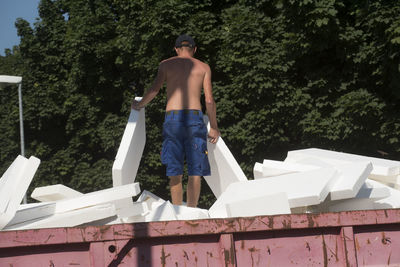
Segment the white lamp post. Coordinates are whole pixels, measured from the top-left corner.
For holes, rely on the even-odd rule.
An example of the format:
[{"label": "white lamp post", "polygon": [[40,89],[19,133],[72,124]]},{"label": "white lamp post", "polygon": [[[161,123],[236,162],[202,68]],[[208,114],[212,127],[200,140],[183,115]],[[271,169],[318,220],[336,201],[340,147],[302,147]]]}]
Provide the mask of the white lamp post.
[{"label": "white lamp post", "polygon": [[[22,77],[18,76],[17,76],[0,75],[0,83],[14,84],[18,84],[19,107],[20,127],[20,133],[21,151],[21,155],[25,157],[24,138],[23,117],[22,95]],[[23,202],[25,205],[27,202],[27,198],[25,194]]]}]

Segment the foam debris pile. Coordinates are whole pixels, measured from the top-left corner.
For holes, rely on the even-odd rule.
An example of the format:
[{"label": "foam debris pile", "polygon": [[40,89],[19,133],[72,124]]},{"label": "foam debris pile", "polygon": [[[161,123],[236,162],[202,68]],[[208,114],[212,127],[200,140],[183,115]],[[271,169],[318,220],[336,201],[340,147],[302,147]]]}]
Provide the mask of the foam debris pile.
[{"label": "foam debris pile", "polygon": [[[400,162],[314,148],[290,151],[284,161],[278,161],[265,159],[262,163],[255,163],[253,172],[254,179],[249,180],[245,175],[221,137],[216,144],[208,143],[208,152],[212,175],[204,177],[217,199],[209,210],[175,205],[146,190],[141,191],[139,184],[135,180],[145,143],[145,113],[143,109],[139,111],[132,110],[114,162],[112,171],[113,187],[84,194],[61,184],[35,188],[31,195],[38,203],[20,204],[40,164],[40,160],[32,155],[29,159],[18,155],[0,179],[0,230],[13,230],[76,226],[175,220],[190,220],[297,213],[328,212],[375,209],[400,208]],[[137,201],[132,200],[137,196]]]}]

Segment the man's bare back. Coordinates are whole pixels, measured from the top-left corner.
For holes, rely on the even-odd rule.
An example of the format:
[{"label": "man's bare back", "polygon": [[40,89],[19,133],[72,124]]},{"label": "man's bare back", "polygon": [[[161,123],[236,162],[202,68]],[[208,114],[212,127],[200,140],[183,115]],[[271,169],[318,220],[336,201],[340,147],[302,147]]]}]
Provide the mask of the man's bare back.
[{"label": "man's bare back", "polygon": [[167,86],[167,100],[166,111],[173,110],[190,109],[201,110],[200,95],[205,81],[205,77],[209,75],[210,69],[208,65],[194,58],[188,57],[178,57],[173,57],[163,61],[160,65],[160,69],[164,73]]},{"label": "man's bare back", "polygon": [[216,105],[214,100],[212,91],[211,72],[210,67],[206,64],[198,60],[193,57],[197,47],[190,48],[189,47],[174,47],[178,56],[167,59],[161,62],[159,66],[157,75],[151,87],[145,94],[140,102],[133,101],[132,108],[139,109],[143,107],[153,99],[158,93],[165,81],[167,85],[167,100],[166,111],[175,110],[190,109],[201,110],[200,95],[203,87],[206,107],[210,123],[210,129],[208,135],[211,143],[216,143],[220,134],[218,129],[216,117]]}]

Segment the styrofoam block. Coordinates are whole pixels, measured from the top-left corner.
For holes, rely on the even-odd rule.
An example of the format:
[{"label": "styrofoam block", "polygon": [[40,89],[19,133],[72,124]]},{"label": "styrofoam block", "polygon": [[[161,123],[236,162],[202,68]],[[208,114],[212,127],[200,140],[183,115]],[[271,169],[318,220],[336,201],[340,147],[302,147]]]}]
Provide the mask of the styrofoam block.
[{"label": "styrofoam block", "polygon": [[98,226],[110,225],[117,224],[122,224],[124,223],[121,218],[120,219],[117,215],[113,215],[115,216],[112,216],[97,220],[93,221],[91,221],[77,225],[77,227]]},{"label": "styrofoam block", "polygon": [[390,196],[377,200],[375,200],[374,204],[374,208],[376,209],[395,208],[400,208],[400,191],[389,187],[387,187],[390,192]]},{"label": "styrofoam block", "polygon": [[21,165],[21,172],[18,172],[18,175],[12,176],[13,183],[8,183],[9,187],[5,186],[6,189],[11,190],[12,194],[9,198],[7,205],[4,210],[0,210],[0,230],[6,226],[12,219],[16,213],[21,202],[29,186],[40,163],[39,159],[33,156],[31,156],[28,161]]},{"label": "styrofoam block", "polygon": [[79,209],[90,206],[102,204],[110,202],[135,196],[140,193],[140,188],[138,183],[129,184],[97,191],[85,194],[81,196],[70,199],[63,200],[56,202],[56,213],[60,213],[73,210],[75,209]]},{"label": "styrofoam block", "polygon": [[389,197],[391,194],[387,186],[381,184],[373,180],[367,179],[360,189],[355,197],[347,199],[338,200],[334,200],[327,198],[324,202],[317,206],[315,206],[314,212],[331,212],[342,211],[361,210],[374,209],[375,205],[374,202],[383,198]]},{"label": "styrofoam block", "polygon": [[263,178],[264,176],[263,169],[263,165],[260,163],[256,162],[253,168],[253,175],[254,179]]},{"label": "styrofoam block", "polygon": [[141,194],[137,200],[139,202],[147,201],[154,202],[162,202],[162,204],[165,200],[150,192],[146,190],[143,190]]},{"label": "styrofoam block", "polygon": [[19,154],[17,157],[8,168],[0,180],[1,184],[0,191],[0,212],[5,212],[9,203],[10,199],[14,193],[15,188],[17,187],[17,183],[21,178],[24,168],[28,161],[29,160]]},{"label": "styrofoam block", "polygon": [[339,177],[337,181],[334,185],[330,193],[331,200],[336,200],[350,198],[355,197],[362,186],[365,182],[368,176],[372,170],[372,163],[368,162],[356,162],[348,164],[339,164],[334,167],[338,170]]},{"label": "styrofoam block", "polygon": [[242,201],[272,194],[278,192],[286,192],[289,202],[289,206],[292,208],[304,206],[314,205],[318,204],[324,200],[330,191],[337,178],[337,171],[333,168],[320,168],[315,170],[284,175],[275,177],[271,177],[267,179],[260,179],[234,183],[229,186],[226,190],[216,201],[209,210],[210,217],[226,217],[227,215],[225,205],[232,202]]},{"label": "styrofoam block", "polygon": [[400,183],[391,183],[387,182],[377,181],[378,182],[385,185],[397,190],[400,190]]},{"label": "styrofoam block", "polygon": [[379,199],[387,197],[389,197],[391,193],[388,187],[378,182],[374,181],[370,179],[367,179],[355,197],[356,198],[362,198]]},{"label": "styrofoam block", "polygon": [[[156,208],[165,202],[165,200],[146,190],[144,190],[136,201],[138,202],[142,202],[147,204],[147,207],[149,211]],[[143,213],[142,215],[144,215]]]},{"label": "styrofoam block", "polygon": [[[226,189],[230,184],[241,181],[248,181],[245,175],[237,162],[221,137],[219,137],[217,143],[213,144],[207,141],[208,156],[211,170],[211,176],[204,176],[207,183],[216,197],[218,198]],[[207,128],[210,129],[210,125],[208,121],[208,117],[204,115],[204,120],[207,125]]]},{"label": "styrofoam block", "polygon": [[85,223],[89,222],[103,219],[109,217],[115,216],[116,214],[115,208],[113,204],[103,204],[84,208],[63,213],[55,214],[48,217],[27,222],[19,224],[9,226],[4,230],[38,229],[36,228],[66,227],[71,227],[79,225]]},{"label": "styrofoam block", "polygon": [[59,201],[60,200],[72,198],[77,197],[83,195],[82,193],[75,190],[64,185],[60,184],[55,184],[57,185],[52,185],[40,187],[35,188],[30,196],[34,199],[43,202]]},{"label": "styrofoam block", "polygon": [[[143,107],[139,111],[132,109],[126,126],[124,132],[112,169],[113,186],[118,186],[133,183],[135,180],[136,176],[146,141],[145,118],[145,111]],[[137,102],[141,100],[141,97],[136,97]]]},{"label": "styrofoam block", "polygon": [[31,208],[36,207],[42,206],[50,203],[46,202],[33,202],[35,203],[20,204],[18,208],[18,211],[22,211],[22,210]]},{"label": "styrofoam block", "polygon": [[113,202],[115,206],[118,217],[123,218],[127,217],[140,215],[146,212],[148,212],[148,206],[146,202],[135,202],[130,198],[125,198],[127,199],[122,199],[114,201]]},{"label": "styrofoam block", "polygon": [[128,217],[129,218],[123,218],[124,223],[144,222],[159,221],[164,221],[177,220],[177,217],[174,209],[172,204],[168,201],[166,201],[160,205],[159,206],[157,202],[152,203],[158,205],[157,207],[151,210],[148,214],[144,215]]},{"label": "styrofoam block", "polygon": [[333,201],[327,204],[326,210],[322,211],[337,212],[342,211],[365,210],[377,209],[390,208],[396,208],[400,207],[400,193],[394,192],[392,191],[397,191],[375,181],[367,179],[365,183],[355,198],[337,201]]},{"label": "styrofoam block", "polygon": [[260,197],[251,198],[244,200],[231,202],[226,204],[227,216],[230,217],[237,217],[256,216],[265,215],[286,214],[290,214],[291,212],[286,192],[281,192],[279,193],[274,193],[269,195],[265,195]]},{"label": "styrofoam block", "polygon": [[346,163],[364,161],[368,161],[372,162],[373,166],[372,174],[375,175],[391,176],[400,174],[400,161],[396,161],[364,156],[354,154],[332,151],[315,148],[306,149],[291,151],[288,152],[288,155],[285,161],[290,162],[295,162],[301,159],[306,157],[310,157],[317,158],[323,161],[334,164]]},{"label": "styrofoam block", "polygon": [[280,161],[264,159],[263,161],[263,165],[272,169],[279,169],[296,172],[300,172],[314,170],[320,168],[313,165],[303,164],[295,163]]},{"label": "styrofoam block", "polygon": [[[16,171],[20,171],[20,167],[16,167],[16,165],[20,165],[24,163],[24,162],[28,160],[24,157],[20,155],[18,155],[10,165],[0,178],[0,191],[1,193],[4,189],[6,182],[9,181],[10,174],[13,173],[15,174]],[[3,194],[0,194],[0,198],[5,198],[5,193],[7,192],[3,192]]]},{"label": "styrofoam block", "polygon": [[310,165],[280,161],[270,160],[264,159],[261,168],[258,165],[257,169],[261,169],[261,173],[259,177],[259,171],[258,174],[254,173],[254,178],[256,179],[282,175],[291,173],[298,172],[313,170],[319,168],[313,165]]},{"label": "styrofoam block", "polygon": [[15,215],[12,219],[7,225],[8,226],[18,224],[29,221],[45,217],[47,217],[54,214],[55,212],[55,203],[33,203],[36,204],[41,204],[39,205],[28,205],[22,208],[19,208]]},{"label": "styrofoam block", "polygon": [[337,201],[336,201],[327,207],[327,212],[335,212],[346,211],[365,210],[369,210],[374,209],[375,204],[374,199],[366,198],[350,198],[352,199],[348,199]]},{"label": "styrofoam block", "polygon": [[176,217],[175,211],[172,204],[168,201],[165,201],[164,203],[159,206],[155,209],[154,210],[155,212],[149,217],[151,217],[151,221],[160,221],[177,220],[177,215]]},{"label": "styrofoam block", "polygon": [[[333,167],[339,163],[328,163],[316,158],[308,157],[294,161],[297,163],[301,164],[305,164],[322,168],[328,168]],[[291,161],[287,161],[289,160],[285,159],[285,162],[289,162],[294,163]],[[347,164],[342,162],[338,164]]]},{"label": "styrofoam block", "polygon": [[208,210],[204,209],[189,207],[182,205],[173,205],[174,210],[176,214],[178,220],[187,220],[204,219],[209,218]]},{"label": "styrofoam block", "polygon": [[371,179],[375,180],[379,182],[387,183],[400,184],[400,175],[385,176],[379,175],[370,174],[369,177]]}]

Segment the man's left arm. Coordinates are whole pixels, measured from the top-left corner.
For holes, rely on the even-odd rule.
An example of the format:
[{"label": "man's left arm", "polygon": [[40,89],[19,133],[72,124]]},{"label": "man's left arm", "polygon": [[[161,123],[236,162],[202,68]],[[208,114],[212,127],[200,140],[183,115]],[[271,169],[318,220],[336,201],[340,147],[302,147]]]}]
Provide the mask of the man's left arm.
[{"label": "man's left arm", "polygon": [[149,88],[140,101],[133,100],[132,105],[132,109],[139,110],[149,103],[159,92],[166,79],[166,76],[164,68],[164,64],[161,63],[159,66],[157,75],[151,87]]}]

